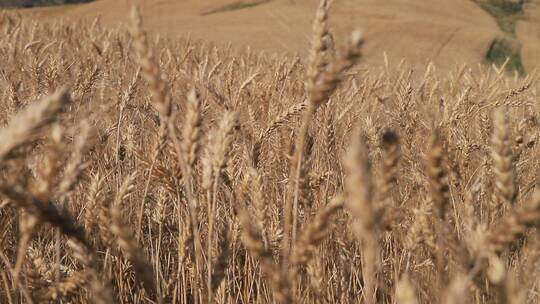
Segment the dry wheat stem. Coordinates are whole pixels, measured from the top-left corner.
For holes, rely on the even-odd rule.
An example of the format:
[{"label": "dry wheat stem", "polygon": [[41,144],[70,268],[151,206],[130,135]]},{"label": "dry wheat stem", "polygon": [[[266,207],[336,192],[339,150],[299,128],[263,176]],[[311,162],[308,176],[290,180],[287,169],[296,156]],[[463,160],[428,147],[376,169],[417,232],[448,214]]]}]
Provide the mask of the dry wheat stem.
[{"label": "dry wheat stem", "polygon": [[356,135],[344,159],[344,165],[346,170],[347,176],[345,183],[346,199],[346,206],[352,216],[351,224],[362,246],[362,261],[363,291],[363,297],[366,303],[375,303],[379,268],[381,264],[380,259],[379,236],[381,223],[380,222],[380,216],[376,210],[373,202],[374,194],[374,188],[372,176],[370,159],[365,137]]},{"label": "dry wheat stem", "polygon": [[361,47],[363,44],[363,39],[360,32],[353,32],[348,48],[342,54],[326,67],[324,71],[321,71],[315,84],[308,93],[310,97],[305,113],[304,111],[302,122],[296,138],[294,155],[290,165],[289,183],[291,186],[285,205],[284,212],[284,235],[282,249],[282,255],[284,258],[283,267],[286,268],[288,263],[287,260],[290,252],[291,242],[296,242],[297,215],[298,202],[300,191],[300,181],[302,169],[303,156],[307,132],[312,118],[319,106],[327,101],[341,80],[345,71],[354,65],[361,55]]}]

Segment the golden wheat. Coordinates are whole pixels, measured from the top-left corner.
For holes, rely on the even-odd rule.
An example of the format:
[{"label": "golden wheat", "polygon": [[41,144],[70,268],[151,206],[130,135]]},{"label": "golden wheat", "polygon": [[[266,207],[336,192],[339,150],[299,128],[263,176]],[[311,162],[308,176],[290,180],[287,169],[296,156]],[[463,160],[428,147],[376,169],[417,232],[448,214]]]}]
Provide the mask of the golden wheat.
[{"label": "golden wheat", "polygon": [[363,37],[356,31],[344,48],[335,47],[330,24],[330,1],[322,0],[315,15],[312,44],[306,60],[213,46],[198,41],[163,39],[146,33],[140,13],[135,8],[130,27],[112,29],[101,26],[99,20],[79,21],[76,26],[60,22],[36,23],[6,11],[0,17],[0,303],[479,303],[535,303],[539,301],[537,265],[540,251],[536,226],[540,223],[538,180],[538,145],[540,110],[533,101],[538,99],[539,75],[532,73],[523,78],[506,76],[501,68],[461,66],[444,74],[429,62],[424,69],[385,57],[380,67],[362,63]]}]

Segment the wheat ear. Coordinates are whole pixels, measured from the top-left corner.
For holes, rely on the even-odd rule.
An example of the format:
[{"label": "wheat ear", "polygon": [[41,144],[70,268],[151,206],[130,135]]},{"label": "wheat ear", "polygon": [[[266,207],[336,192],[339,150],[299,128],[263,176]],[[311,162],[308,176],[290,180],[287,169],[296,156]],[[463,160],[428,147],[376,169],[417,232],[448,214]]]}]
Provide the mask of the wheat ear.
[{"label": "wheat ear", "polygon": [[[493,125],[492,147],[492,151],[491,155],[493,160],[494,182],[493,196],[494,212],[497,212],[501,207],[505,209],[509,209],[515,200],[517,195],[515,183],[515,178],[512,151],[512,146],[510,142],[507,117],[506,116],[502,109],[497,109],[494,113]],[[492,217],[496,216],[492,213]]]},{"label": "wheat ear", "polygon": [[10,121],[8,125],[0,130],[0,137],[2,140],[0,147],[0,163],[6,159],[15,149],[29,142],[38,130],[52,122],[71,100],[69,95],[67,89],[63,88],[54,93],[31,105],[19,113]]}]

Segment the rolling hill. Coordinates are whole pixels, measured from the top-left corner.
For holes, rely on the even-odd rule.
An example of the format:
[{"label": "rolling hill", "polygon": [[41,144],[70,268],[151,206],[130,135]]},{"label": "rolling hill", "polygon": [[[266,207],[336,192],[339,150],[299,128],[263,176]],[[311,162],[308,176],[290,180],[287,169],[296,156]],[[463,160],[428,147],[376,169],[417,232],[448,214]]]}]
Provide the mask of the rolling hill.
[{"label": "rolling hill", "polygon": [[[111,26],[121,25],[128,20],[131,3],[136,3],[141,7],[147,28],[152,32],[171,37],[188,36],[221,45],[229,43],[236,48],[251,46],[254,50],[304,55],[309,44],[312,20],[318,1],[310,0],[257,0],[245,1],[223,0],[204,1],[194,0],[121,1],[115,0],[101,0],[86,4],[56,7],[36,8],[21,10],[23,15],[38,19],[53,20],[59,18],[70,20],[100,17],[104,24]],[[367,39],[364,62],[381,64],[384,51],[393,62],[403,59],[414,65],[423,64],[431,60],[442,70],[464,64],[474,64],[486,61],[486,55],[495,41],[509,35],[502,31],[493,17],[474,2],[469,0],[334,0],[331,23],[335,36],[342,36],[356,28],[363,29]],[[517,38],[523,40],[524,65],[531,70],[537,63],[539,43],[538,26],[534,21],[529,20],[517,23]]]}]

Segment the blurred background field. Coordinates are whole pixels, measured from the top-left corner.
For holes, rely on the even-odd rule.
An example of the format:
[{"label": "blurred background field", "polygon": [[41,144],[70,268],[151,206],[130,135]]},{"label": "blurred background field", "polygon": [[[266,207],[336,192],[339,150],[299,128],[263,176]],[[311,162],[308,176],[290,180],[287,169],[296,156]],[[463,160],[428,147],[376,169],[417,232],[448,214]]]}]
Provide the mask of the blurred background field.
[{"label": "blurred background field", "polygon": [[[359,27],[363,29],[370,42],[366,44],[364,62],[381,64],[383,51],[387,53],[389,58],[397,61],[404,59],[413,64],[424,65],[431,59],[439,69],[445,70],[458,64],[503,63],[508,56],[511,60],[507,67],[511,71],[517,71],[522,74],[535,68],[540,58],[540,9],[537,1],[481,0],[389,0],[385,1],[371,0],[335,0],[331,22],[336,37],[342,37],[352,29]],[[22,15],[31,17],[35,20],[49,20],[59,18],[70,20],[91,19],[99,16],[106,25],[117,26],[127,21],[130,3],[136,3],[140,5],[149,30],[170,37],[188,36],[221,45],[231,44],[235,49],[251,46],[254,50],[303,55],[309,42],[312,13],[318,1],[304,0],[215,0],[211,1],[187,0],[126,1],[122,0],[101,0],[81,5],[43,7],[21,10]],[[47,2],[76,2],[59,0]],[[25,1],[7,1],[12,3]]]}]

